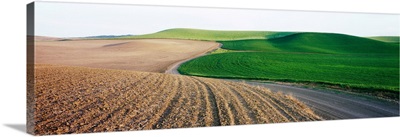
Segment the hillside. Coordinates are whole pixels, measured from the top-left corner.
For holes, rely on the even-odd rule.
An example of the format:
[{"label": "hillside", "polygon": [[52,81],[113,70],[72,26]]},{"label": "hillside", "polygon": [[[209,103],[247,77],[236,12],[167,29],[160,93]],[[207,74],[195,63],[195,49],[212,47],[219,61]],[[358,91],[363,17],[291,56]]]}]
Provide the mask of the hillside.
[{"label": "hillside", "polygon": [[353,36],[341,34],[323,33],[295,33],[297,34],[289,35],[284,37],[272,39],[262,40],[250,40],[228,41],[221,41],[224,49],[237,50],[265,51],[272,52],[302,52],[323,53],[338,54],[361,53],[386,53],[391,54],[398,53],[399,47],[398,45],[383,42],[360,37]]},{"label": "hillside", "polygon": [[134,35],[128,34],[126,35],[104,35],[90,36],[84,37],[81,39],[112,39],[122,37],[129,37]]},{"label": "hillside", "polygon": [[150,34],[133,36],[123,37],[119,37],[122,39],[130,39],[151,38],[159,38],[180,39],[202,40],[217,41],[235,40],[248,39],[266,39],[271,38],[282,37],[287,35],[294,34],[293,32],[283,32],[261,31],[228,31],[210,30],[192,29],[179,28],[175,29],[170,29]]}]

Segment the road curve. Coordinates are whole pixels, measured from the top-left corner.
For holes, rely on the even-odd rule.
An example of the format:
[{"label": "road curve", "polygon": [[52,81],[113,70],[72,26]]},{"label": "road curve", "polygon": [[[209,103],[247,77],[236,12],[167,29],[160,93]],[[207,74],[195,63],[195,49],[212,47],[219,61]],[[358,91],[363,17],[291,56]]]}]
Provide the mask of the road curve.
[{"label": "road curve", "polygon": [[257,82],[251,81],[244,81],[247,83],[252,85],[261,86],[268,88],[274,92],[280,92],[291,95],[303,102],[316,112],[315,113],[319,115],[325,119],[348,119],[365,118],[384,117],[388,117],[399,116],[399,103],[375,98],[371,97],[366,97],[342,92],[326,90],[312,89],[298,87],[285,85],[266,83]]},{"label": "road curve", "polygon": [[190,60],[206,55],[207,52],[214,50],[221,47],[222,45],[221,43],[217,43],[220,45],[217,47],[212,47],[202,53],[196,55],[190,58],[177,62],[169,66],[165,72],[167,74],[176,74],[180,75],[180,73],[178,71],[179,66],[184,63]]}]

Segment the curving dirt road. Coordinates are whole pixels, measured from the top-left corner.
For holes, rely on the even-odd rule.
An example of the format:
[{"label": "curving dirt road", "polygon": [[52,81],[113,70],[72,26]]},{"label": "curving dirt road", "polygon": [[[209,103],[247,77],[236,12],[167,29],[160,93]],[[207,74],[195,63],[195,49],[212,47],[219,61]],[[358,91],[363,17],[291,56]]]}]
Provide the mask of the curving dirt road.
[{"label": "curving dirt road", "polygon": [[216,49],[222,47],[222,43],[221,45],[220,42],[218,47],[211,47],[202,53],[195,55],[193,57],[177,62],[169,66],[165,72],[167,74],[176,74],[180,75],[180,74],[177,69],[178,69],[180,65],[190,60],[206,55],[206,53]]}]

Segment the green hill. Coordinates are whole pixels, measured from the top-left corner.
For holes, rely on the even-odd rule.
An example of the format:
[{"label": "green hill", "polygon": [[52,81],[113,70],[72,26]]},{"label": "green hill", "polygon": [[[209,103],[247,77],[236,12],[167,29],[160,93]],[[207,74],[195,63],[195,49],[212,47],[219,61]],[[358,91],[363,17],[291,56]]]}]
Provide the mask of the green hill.
[{"label": "green hill", "polygon": [[262,40],[249,40],[227,41],[221,41],[224,49],[237,50],[267,51],[270,52],[300,52],[323,53],[329,53],[333,54],[338,53],[342,54],[351,53],[397,53],[399,49],[399,45],[391,44],[371,39],[353,36],[341,34],[321,33],[297,33],[287,36],[278,38]]},{"label": "green hill", "polygon": [[123,38],[128,39],[149,38],[161,38],[182,39],[201,40],[218,41],[234,40],[251,39],[265,39],[281,37],[289,35],[294,34],[293,32],[283,32],[261,31],[227,31],[211,30],[189,29],[182,28],[179,28],[175,29],[170,29],[150,34],[132,36],[124,37],[120,37]]}]

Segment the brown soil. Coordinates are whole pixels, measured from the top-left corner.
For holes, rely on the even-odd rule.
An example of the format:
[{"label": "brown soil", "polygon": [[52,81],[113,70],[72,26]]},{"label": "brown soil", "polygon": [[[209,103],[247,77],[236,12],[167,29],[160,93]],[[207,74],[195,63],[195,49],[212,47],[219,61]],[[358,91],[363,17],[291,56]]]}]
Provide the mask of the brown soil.
[{"label": "brown soil", "polygon": [[35,124],[34,133],[42,135],[53,134],[113,131],[172,128],[251,124],[274,123],[284,122],[320,120],[319,116],[315,115],[313,111],[305,105],[292,97],[277,93],[273,93],[267,89],[242,83],[205,78],[154,73],[119,70],[101,69],[81,67],[71,67],[55,65],[41,65],[35,64],[35,98],[36,102],[35,113]]},{"label": "brown soil", "polygon": [[131,70],[150,72],[157,72],[164,73],[167,68],[171,65],[182,60],[188,59],[218,47],[220,45],[215,42],[211,42],[187,40],[159,39],[142,39],[138,40],[85,40],[63,41],[35,41],[35,63],[44,64],[55,64],[73,66],[81,66],[99,68]]}]

